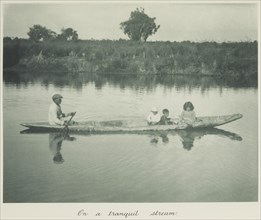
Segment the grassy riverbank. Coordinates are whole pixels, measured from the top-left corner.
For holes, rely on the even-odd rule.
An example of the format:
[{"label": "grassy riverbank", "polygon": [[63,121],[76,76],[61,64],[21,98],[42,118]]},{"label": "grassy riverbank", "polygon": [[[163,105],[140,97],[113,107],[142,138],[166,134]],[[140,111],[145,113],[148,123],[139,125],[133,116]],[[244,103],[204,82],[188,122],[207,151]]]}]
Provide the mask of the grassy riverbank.
[{"label": "grassy riverbank", "polygon": [[61,41],[57,40],[35,43],[28,40],[18,39],[14,40],[4,39],[4,68],[9,69],[22,67],[29,71],[69,72],[73,73],[80,72],[103,73],[162,74],[178,74],[209,75],[216,75],[229,76],[242,75],[246,76],[257,75],[257,42],[224,43],[208,42],[201,43],[185,42],[136,42],[125,40],[112,41],[110,40],[103,40],[99,41],[93,40]]}]

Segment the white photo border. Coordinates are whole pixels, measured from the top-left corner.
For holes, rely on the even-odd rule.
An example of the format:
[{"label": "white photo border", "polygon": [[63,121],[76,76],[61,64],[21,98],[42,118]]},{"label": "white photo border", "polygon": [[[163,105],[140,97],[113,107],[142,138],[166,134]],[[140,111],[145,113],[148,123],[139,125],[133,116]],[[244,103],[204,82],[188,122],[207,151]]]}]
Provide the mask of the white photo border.
[{"label": "white photo border", "polygon": [[[30,1],[5,0],[1,2],[1,71],[2,75],[0,83],[1,113],[0,119],[1,141],[1,152],[0,150],[1,160],[0,166],[1,172],[1,192],[0,219],[6,220],[7,219],[62,219],[184,219],[209,219],[228,219],[257,220],[261,218],[260,211],[261,204],[260,203],[260,135],[260,101],[261,97],[260,92],[260,28],[260,16],[261,6],[260,1],[213,1],[209,0],[201,1],[162,1],[158,0],[152,1],[90,1],[36,1],[38,0]],[[258,158],[258,182],[259,180],[258,198],[257,202],[216,203],[3,203],[3,116],[3,44],[3,4],[14,4],[16,3],[23,4],[35,3],[44,4],[62,3],[66,4],[89,3],[97,3],[101,4],[106,3],[162,3],[160,4],[169,3],[186,4],[205,3],[209,4],[216,3],[228,4],[245,3],[247,4],[252,3],[257,4],[258,16],[258,102]],[[126,213],[135,213],[138,211],[138,216],[121,217],[109,216],[107,215],[111,211]],[[158,217],[149,215],[155,211],[168,212],[172,212],[176,215]],[[84,212],[87,214],[79,216],[79,212]],[[97,212],[102,215],[97,216]]]}]

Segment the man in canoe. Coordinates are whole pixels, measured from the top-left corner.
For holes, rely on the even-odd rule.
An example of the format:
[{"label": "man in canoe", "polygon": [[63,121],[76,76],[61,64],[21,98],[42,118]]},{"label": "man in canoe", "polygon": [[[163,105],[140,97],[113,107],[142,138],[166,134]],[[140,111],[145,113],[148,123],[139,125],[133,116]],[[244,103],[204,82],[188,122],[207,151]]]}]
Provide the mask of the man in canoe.
[{"label": "man in canoe", "polygon": [[[75,114],[75,112],[71,112],[67,114],[65,114],[63,113],[60,105],[63,97],[59,94],[56,94],[52,96],[53,103],[51,104],[49,109],[48,120],[50,125],[67,125],[70,118],[71,117]],[[70,122],[70,124],[74,124],[74,122]]]}]

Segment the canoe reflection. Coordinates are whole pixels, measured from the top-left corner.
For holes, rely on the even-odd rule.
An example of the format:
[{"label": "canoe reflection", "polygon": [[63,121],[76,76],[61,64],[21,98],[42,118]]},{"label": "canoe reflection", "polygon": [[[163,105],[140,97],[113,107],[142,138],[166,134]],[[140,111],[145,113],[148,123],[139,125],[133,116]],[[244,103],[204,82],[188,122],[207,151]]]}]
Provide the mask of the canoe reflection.
[{"label": "canoe reflection", "polygon": [[162,143],[167,144],[169,143],[169,139],[166,135],[174,135],[172,136],[178,135],[180,138],[183,148],[189,151],[190,151],[193,146],[194,146],[194,142],[196,139],[200,139],[204,136],[209,135],[216,135],[224,138],[228,138],[231,140],[238,141],[242,141],[242,137],[237,134],[227,131],[220,129],[214,128],[211,128],[207,129],[201,129],[181,130],[164,132],[158,133],[154,133],[152,136],[150,143],[154,145],[158,143],[160,138],[162,141]]},{"label": "canoe reflection", "polygon": [[73,141],[77,139],[74,137],[70,137],[69,134],[53,133],[49,133],[49,147],[51,151],[53,154],[53,160],[55,164],[61,164],[65,161],[64,160],[62,156],[61,151],[62,144],[64,140]]},{"label": "canoe reflection", "polygon": [[[150,139],[150,144],[155,146],[161,142],[165,145],[168,145],[170,141],[168,136],[174,136],[178,135],[181,141],[183,148],[189,151],[194,147],[194,142],[196,139],[200,139],[204,136],[209,135],[214,135],[229,139],[235,141],[242,141],[242,137],[235,133],[216,128],[210,128],[206,129],[192,129],[186,130],[164,131],[157,132],[155,131],[123,132],[101,133],[103,132],[97,133],[77,133],[77,135],[82,135],[86,136],[93,135],[103,135],[126,134],[147,135]],[[49,144],[50,148],[53,153],[54,157],[53,159],[55,163],[59,164],[64,162],[61,152],[62,142],[65,140],[72,141],[77,139],[69,136],[69,134],[64,135],[60,133],[39,132],[37,133],[48,133],[49,135]],[[38,132],[34,131],[27,129],[20,132],[24,134],[36,133]]]}]

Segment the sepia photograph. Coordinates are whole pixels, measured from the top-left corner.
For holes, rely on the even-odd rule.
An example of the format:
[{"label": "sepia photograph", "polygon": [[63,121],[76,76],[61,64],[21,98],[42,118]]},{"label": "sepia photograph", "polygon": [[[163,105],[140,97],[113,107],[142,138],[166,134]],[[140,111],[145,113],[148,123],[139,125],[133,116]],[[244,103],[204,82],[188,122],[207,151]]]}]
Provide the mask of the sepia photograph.
[{"label": "sepia photograph", "polygon": [[[1,91],[1,199],[2,219],[49,219],[40,212],[24,214],[32,207],[63,207],[64,213],[47,212],[51,219],[162,219],[194,219],[184,207],[190,206],[192,211],[198,205],[207,212],[207,205],[231,207],[216,215],[194,213],[194,217],[198,215],[203,219],[260,219],[260,213],[260,175],[260,88],[259,55],[260,25],[260,1],[183,1],[81,1],[77,2],[69,1],[1,1],[1,60],[2,64]],[[22,211],[19,215],[10,210],[12,205]],[[253,207],[248,211],[242,206]],[[235,218],[237,212],[241,213],[239,218]]]}]

